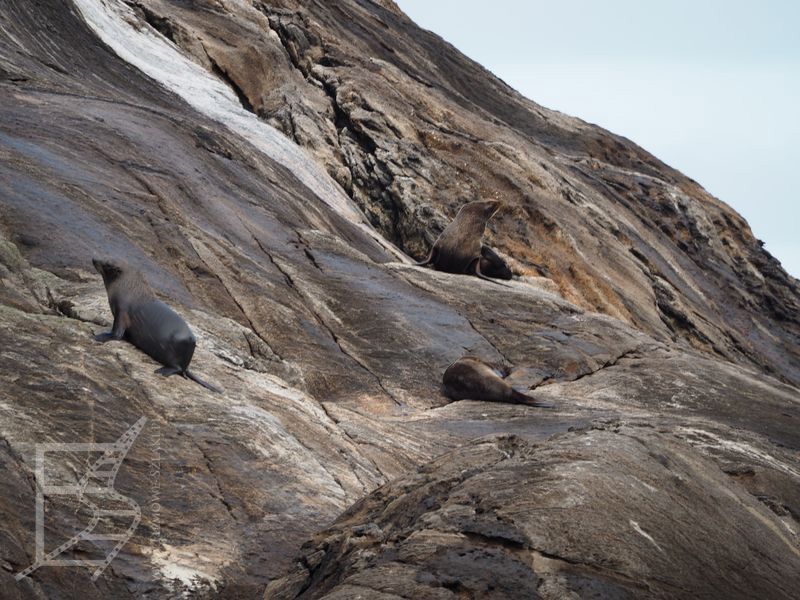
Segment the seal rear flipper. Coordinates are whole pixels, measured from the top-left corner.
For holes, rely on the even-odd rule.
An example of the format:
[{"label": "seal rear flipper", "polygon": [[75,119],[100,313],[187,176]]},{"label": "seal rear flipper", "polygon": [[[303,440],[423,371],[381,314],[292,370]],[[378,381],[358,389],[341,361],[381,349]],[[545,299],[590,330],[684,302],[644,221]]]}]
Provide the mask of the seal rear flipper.
[{"label": "seal rear flipper", "polygon": [[222,390],[213,385],[206,382],[191,372],[187,370],[181,374],[185,377],[192,380],[206,388],[215,393],[222,393]]},{"label": "seal rear flipper", "polygon": [[432,247],[427,257],[423,261],[419,262],[414,262],[415,266],[426,266],[434,262],[434,255],[435,247],[436,246]]},{"label": "seal rear flipper", "polygon": [[111,341],[116,339],[113,334],[113,332],[104,332],[106,333],[97,334],[92,337],[96,341],[105,343],[106,342]]},{"label": "seal rear flipper", "polygon": [[181,369],[174,367],[166,367],[166,366],[155,370],[154,372],[163,376],[168,377],[172,375],[181,373]]},{"label": "seal rear flipper", "polygon": [[506,263],[491,247],[483,245],[481,247],[480,269],[483,274],[496,279],[511,280],[513,277],[513,273]]},{"label": "seal rear flipper", "polygon": [[505,287],[511,287],[506,284],[502,283],[483,274],[480,269],[480,256],[471,262],[472,269],[468,269],[468,273],[471,270],[473,274],[477,277],[481,279],[492,283],[498,285]]},{"label": "seal rear flipper", "polygon": [[512,388],[511,402],[513,403],[522,404],[534,407],[545,408],[554,408],[555,404],[549,401],[541,400],[535,398],[527,395]]}]

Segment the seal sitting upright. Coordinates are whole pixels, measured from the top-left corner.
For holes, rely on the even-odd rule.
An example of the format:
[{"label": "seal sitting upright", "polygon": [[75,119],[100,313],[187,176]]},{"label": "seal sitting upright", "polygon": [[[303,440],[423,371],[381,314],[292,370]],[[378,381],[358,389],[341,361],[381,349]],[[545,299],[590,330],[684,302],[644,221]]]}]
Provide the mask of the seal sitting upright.
[{"label": "seal sitting upright", "polygon": [[149,285],[140,272],[121,261],[92,259],[93,265],[103,278],[114,320],[111,332],[96,335],[95,340],[103,342],[125,339],[164,366],[155,372],[165,376],[179,374],[196,382],[212,391],[219,393],[219,389],[196,376],[188,370],[196,345],[196,339],[183,318],[157,298]]},{"label": "seal sitting upright", "polygon": [[490,248],[483,246],[482,239],[487,222],[501,207],[500,202],[492,200],[470,202],[462,206],[454,220],[447,226],[434,243],[427,258],[417,264],[421,266],[431,264],[439,271],[462,274],[466,273],[473,274],[480,278],[497,283],[488,277],[482,270],[491,266],[493,273],[503,273],[500,277],[510,279],[510,269],[506,278],[503,266],[507,270],[506,264]]},{"label": "seal sitting upright", "polygon": [[445,395],[454,400],[468,399],[523,404],[535,407],[550,408],[554,406],[551,402],[537,399],[514,389],[505,379],[508,375],[507,370],[500,366],[485,362],[475,357],[465,356],[456,361],[445,370],[443,377],[443,382]]}]

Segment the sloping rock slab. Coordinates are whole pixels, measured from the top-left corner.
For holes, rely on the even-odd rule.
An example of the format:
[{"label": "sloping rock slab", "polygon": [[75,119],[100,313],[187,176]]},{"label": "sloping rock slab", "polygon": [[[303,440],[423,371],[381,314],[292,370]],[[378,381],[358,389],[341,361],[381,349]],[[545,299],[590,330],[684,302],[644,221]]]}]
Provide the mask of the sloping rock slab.
[{"label": "sloping rock slab", "polygon": [[794,536],[774,514],[711,461],[669,431],[640,426],[616,424],[561,434],[538,446],[512,436],[484,438],[446,454],[414,472],[379,489],[349,510],[330,528],[306,544],[293,572],[268,586],[265,598],[519,598],[795,598],[800,585],[800,554]]}]

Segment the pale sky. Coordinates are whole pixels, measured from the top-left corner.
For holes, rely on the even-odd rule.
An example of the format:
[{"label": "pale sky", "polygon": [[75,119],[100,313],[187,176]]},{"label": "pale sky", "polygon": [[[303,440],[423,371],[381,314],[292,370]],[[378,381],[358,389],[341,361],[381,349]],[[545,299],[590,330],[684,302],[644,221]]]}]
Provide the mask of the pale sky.
[{"label": "pale sky", "polygon": [[637,0],[491,0],[395,0],[402,10],[423,28],[432,30],[535,102],[594,123],[630,139],[696,181],[745,217],[754,233],[793,276],[800,277],[800,198],[792,174],[800,168],[800,0],[670,0],[662,3]]}]

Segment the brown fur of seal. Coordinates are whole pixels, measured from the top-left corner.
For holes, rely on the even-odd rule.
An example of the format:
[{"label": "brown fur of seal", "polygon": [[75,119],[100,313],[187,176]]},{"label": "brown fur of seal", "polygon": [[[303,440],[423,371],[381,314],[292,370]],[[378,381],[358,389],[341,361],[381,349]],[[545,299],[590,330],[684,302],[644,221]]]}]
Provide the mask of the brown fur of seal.
[{"label": "brown fur of seal", "polygon": [[[499,201],[491,200],[470,202],[462,206],[455,218],[439,236],[431,249],[427,258],[417,264],[421,266],[432,264],[436,270],[452,273],[463,274],[473,274],[480,278],[497,283],[482,272],[482,239],[488,220],[500,209],[501,205]],[[483,264],[489,265],[490,261]]]},{"label": "brown fur of seal", "polygon": [[96,335],[95,340],[103,342],[125,339],[165,367],[155,370],[164,377],[177,374],[192,380],[212,391],[219,393],[219,389],[196,376],[188,370],[196,345],[196,339],[183,318],[157,298],[142,274],[122,261],[93,259],[93,265],[103,278],[114,320],[111,332]]},{"label": "brown fur of seal", "polygon": [[455,401],[465,399],[524,404],[530,406],[544,408],[553,408],[553,403],[537,399],[516,390],[505,380],[509,372],[504,367],[491,363],[487,363],[477,358],[466,356],[456,361],[445,370],[443,377],[444,394]]}]

